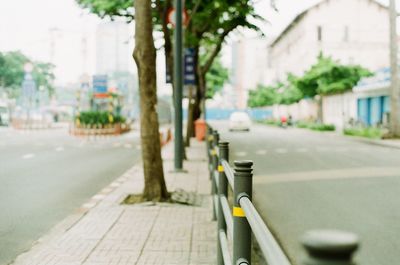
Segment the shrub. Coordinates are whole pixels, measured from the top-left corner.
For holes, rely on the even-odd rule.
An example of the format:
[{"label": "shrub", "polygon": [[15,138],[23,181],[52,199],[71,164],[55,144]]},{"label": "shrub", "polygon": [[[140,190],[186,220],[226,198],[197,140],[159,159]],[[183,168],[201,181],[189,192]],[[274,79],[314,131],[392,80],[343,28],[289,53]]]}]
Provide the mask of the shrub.
[{"label": "shrub", "polygon": [[382,130],[378,128],[372,127],[355,127],[351,128],[345,128],[342,132],[346,135],[353,136],[357,136],[369,138],[381,138],[383,134]]},{"label": "shrub", "polygon": [[84,111],[79,113],[76,115],[75,120],[76,121],[83,125],[91,125],[89,126],[98,125],[102,125],[102,126],[110,124],[121,123],[125,122],[126,120],[123,116],[104,111]]},{"label": "shrub", "polygon": [[335,125],[329,124],[324,124],[308,122],[300,121],[296,123],[296,126],[299,128],[305,128],[318,131],[335,131],[336,129]]},{"label": "shrub", "polygon": [[335,131],[336,129],[335,125],[329,124],[321,124],[315,123],[317,124],[313,124],[309,127],[311,130],[324,131]]}]

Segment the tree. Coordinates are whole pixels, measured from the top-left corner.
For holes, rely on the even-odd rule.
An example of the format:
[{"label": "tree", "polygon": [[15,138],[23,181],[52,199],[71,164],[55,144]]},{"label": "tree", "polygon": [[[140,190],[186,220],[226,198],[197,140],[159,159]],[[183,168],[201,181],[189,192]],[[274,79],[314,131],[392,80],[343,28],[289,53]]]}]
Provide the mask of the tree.
[{"label": "tree", "polygon": [[[223,87],[229,77],[229,73],[228,69],[223,66],[221,62],[221,58],[217,57],[215,61],[213,63],[210,69],[206,75],[206,81],[208,85],[208,88],[206,92],[206,98],[213,98],[216,93],[222,90]],[[205,59],[205,55],[201,57]]]},{"label": "tree", "polygon": [[55,77],[53,72],[54,70],[54,65],[48,63],[40,62],[36,62],[32,60],[25,55],[18,51],[12,51],[14,52],[0,53],[0,87],[3,87],[11,98],[15,98],[19,96],[21,92],[21,86],[25,75],[24,66],[26,63],[31,62],[33,66],[32,76],[38,88],[42,87],[47,90],[50,96],[54,94],[54,89],[53,82]]},{"label": "tree", "polygon": [[[200,106],[202,101],[205,97],[207,89],[207,80],[206,76],[216,58],[220,52],[223,44],[227,36],[238,27],[242,27],[259,30],[252,22],[256,20],[262,20],[262,18],[255,13],[253,6],[252,0],[195,0],[193,1],[186,1],[185,6],[189,16],[189,22],[185,31],[185,44],[195,50],[195,56],[197,80],[196,91],[193,96],[194,104],[189,105],[189,112],[194,114],[189,119],[188,126],[193,128],[193,121],[200,117],[201,111]],[[173,55],[171,38],[173,30],[167,23],[167,15],[169,10],[172,6],[172,0],[155,0],[152,5],[154,26],[155,30],[163,32],[166,63],[170,73],[173,73]],[[76,0],[81,6],[102,17],[123,17],[130,21],[136,18],[130,6],[132,0]],[[207,56],[205,60],[198,60],[203,55]],[[188,128],[188,131],[195,131],[191,128]]]},{"label": "tree", "polygon": [[255,90],[251,90],[249,93],[248,105],[252,108],[270,106],[279,103],[278,94],[278,87],[272,86],[267,86],[259,85]]},{"label": "tree", "polygon": [[352,89],[362,77],[370,76],[372,73],[368,70],[358,65],[341,65],[338,61],[334,61],[331,57],[326,57],[321,54],[319,54],[317,63],[312,66],[304,75],[296,80],[295,84],[302,92],[307,97],[313,97],[317,95],[326,95],[342,93]]},{"label": "tree", "polygon": [[135,47],[133,55],[135,61],[138,69],[141,117],[141,133],[142,153],[145,183],[143,194],[143,199],[148,200],[155,200],[160,201],[169,198],[164,178],[159,133],[159,127],[157,113],[155,108],[157,103],[156,76],[156,50],[154,45],[152,16],[151,7],[151,1],[145,0],[136,0],[134,4],[136,18],[135,29]]},{"label": "tree", "polygon": [[318,121],[322,122],[323,118],[322,107],[322,96],[326,95],[342,93],[352,89],[362,77],[370,76],[372,73],[368,70],[358,65],[343,65],[329,57],[324,57],[322,53],[318,57],[318,61],[301,77],[296,79],[295,84],[305,97],[315,97],[317,94],[318,106]]},{"label": "tree", "polygon": [[299,101],[303,98],[303,95],[296,85],[297,77],[289,73],[284,83],[282,82],[278,82],[274,85],[266,86],[259,85],[256,90],[250,92],[249,96],[248,105],[253,108],[256,107],[270,106],[276,104],[280,104],[289,105],[295,103]]}]

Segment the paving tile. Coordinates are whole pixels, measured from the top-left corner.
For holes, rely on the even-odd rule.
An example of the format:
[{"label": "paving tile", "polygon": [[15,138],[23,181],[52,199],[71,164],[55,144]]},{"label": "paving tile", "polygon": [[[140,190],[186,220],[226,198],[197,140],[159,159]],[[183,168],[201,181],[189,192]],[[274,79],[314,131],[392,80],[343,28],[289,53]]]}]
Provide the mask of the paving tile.
[{"label": "paving tile", "polygon": [[[33,247],[31,251],[19,257],[13,265],[141,265],[196,265],[215,264],[216,254],[216,223],[211,220],[212,202],[210,198],[210,186],[205,155],[204,145],[194,141],[191,148],[188,149],[188,156],[194,160],[185,163],[185,167],[189,172],[185,174],[178,174],[170,173],[168,169],[173,169],[173,160],[167,158],[164,162],[165,176],[170,189],[183,189],[188,192],[195,192],[202,195],[201,200],[201,205],[197,206],[163,203],[152,204],[148,203],[128,206],[119,204],[127,195],[133,192],[141,192],[143,188],[143,169],[139,166],[133,167],[111,184],[100,191],[101,196],[94,196],[93,202],[94,206],[80,218],[78,222],[55,237],[50,237]],[[163,155],[172,157],[172,146],[163,149]]]}]

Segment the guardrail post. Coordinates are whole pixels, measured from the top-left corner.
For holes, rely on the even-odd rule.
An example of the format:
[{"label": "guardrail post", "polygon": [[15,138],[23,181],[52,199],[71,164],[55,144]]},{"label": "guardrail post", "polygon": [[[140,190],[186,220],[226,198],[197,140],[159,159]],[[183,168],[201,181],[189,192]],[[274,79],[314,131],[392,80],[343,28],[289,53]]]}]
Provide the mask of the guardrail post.
[{"label": "guardrail post", "polygon": [[302,237],[301,241],[309,256],[303,263],[305,265],[353,265],[357,264],[353,260],[353,255],[359,246],[359,242],[358,238],[355,234],[336,230],[314,230],[308,232]]},{"label": "guardrail post", "polygon": [[227,230],[226,222],[225,220],[223,210],[221,203],[220,196],[225,196],[227,199],[228,188],[228,184],[226,176],[221,161],[223,159],[229,162],[229,142],[219,142],[219,159],[218,170],[219,174],[218,201],[218,227],[217,240],[218,244],[217,259],[217,265],[224,265],[224,262],[219,237],[219,231],[223,230],[226,234]]},{"label": "guardrail post", "polygon": [[240,198],[247,196],[251,201],[252,197],[252,169],[253,161],[234,161],[235,168],[234,177],[234,194],[233,217],[233,265],[238,265],[251,264],[251,229],[244,212],[239,203]]},{"label": "guardrail post", "polygon": [[211,159],[212,159],[210,155],[210,151],[212,148],[212,129],[207,123],[207,136],[206,140],[207,150],[207,156],[209,160],[210,165],[211,163]]},{"label": "guardrail post", "polygon": [[[211,193],[212,195],[216,195],[217,193],[217,188],[214,176],[214,172],[218,169],[218,160],[217,149],[219,141],[219,134],[217,130],[216,129],[213,133],[213,144],[212,153],[213,157],[212,158],[212,162],[211,181],[212,185],[211,186]],[[217,208],[216,210],[215,205],[213,202],[213,219],[211,220],[217,220]]]}]

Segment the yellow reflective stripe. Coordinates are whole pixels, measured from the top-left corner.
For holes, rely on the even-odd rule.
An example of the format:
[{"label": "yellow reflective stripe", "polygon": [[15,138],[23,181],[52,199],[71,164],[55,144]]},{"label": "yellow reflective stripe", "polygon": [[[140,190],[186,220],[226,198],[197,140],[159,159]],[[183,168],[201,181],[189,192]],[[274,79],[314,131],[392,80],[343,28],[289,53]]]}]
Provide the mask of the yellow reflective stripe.
[{"label": "yellow reflective stripe", "polygon": [[215,156],[217,153],[215,149],[211,150],[211,155]]},{"label": "yellow reflective stripe", "polygon": [[212,141],[213,140],[213,136],[211,134],[208,138],[209,141]]},{"label": "yellow reflective stripe", "polygon": [[224,167],[221,165],[219,165],[218,168],[218,172],[224,172]]},{"label": "yellow reflective stripe", "polygon": [[233,216],[236,217],[245,217],[245,213],[241,207],[233,207]]}]

